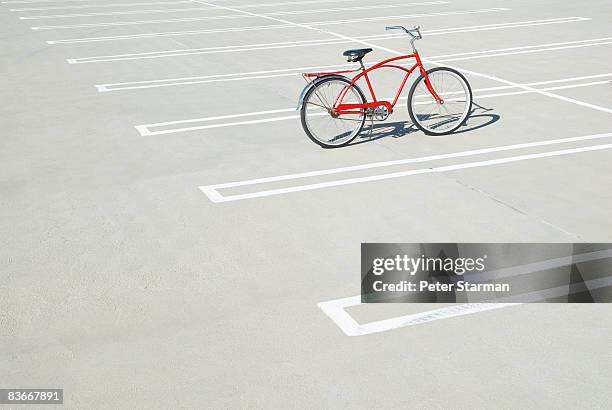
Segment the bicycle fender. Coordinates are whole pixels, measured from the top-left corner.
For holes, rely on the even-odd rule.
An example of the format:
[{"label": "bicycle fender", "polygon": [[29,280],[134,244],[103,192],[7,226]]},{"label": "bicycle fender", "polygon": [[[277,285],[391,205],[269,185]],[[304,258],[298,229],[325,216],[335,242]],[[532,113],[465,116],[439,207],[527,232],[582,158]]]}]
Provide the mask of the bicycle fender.
[{"label": "bicycle fender", "polygon": [[318,77],[314,80],[309,83],[302,91],[298,99],[298,104],[296,110],[297,112],[301,109],[303,105],[304,99],[309,90],[316,86],[321,80],[331,78],[329,77],[334,77],[347,78],[345,77],[340,75],[334,74],[330,74],[328,75],[324,75],[320,77]]}]

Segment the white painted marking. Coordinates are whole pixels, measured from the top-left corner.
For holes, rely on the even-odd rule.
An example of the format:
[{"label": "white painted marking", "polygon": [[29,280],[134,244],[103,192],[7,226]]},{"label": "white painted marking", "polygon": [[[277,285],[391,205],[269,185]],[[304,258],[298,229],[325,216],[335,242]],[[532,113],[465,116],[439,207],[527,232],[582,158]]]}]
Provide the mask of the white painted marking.
[{"label": "white painted marking", "polygon": [[362,6],[321,9],[295,10],[291,11],[284,11],[268,13],[265,15],[272,16],[298,15],[307,14],[318,14],[338,12],[342,12],[359,11],[376,9],[377,10],[383,9],[400,8],[422,6],[445,5],[450,3],[448,1],[436,0],[434,1],[429,1],[408,3],[390,4],[381,4]]},{"label": "white painted marking", "polygon": [[[373,163],[324,170],[314,171],[226,183],[203,186],[198,187],[214,202],[225,202],[257,198],[318,189],[418,175],[433,173],[440,173],[463,169],[482,167],[534,159],[607,149],[611,148],[612,144],[597,145],[509,157],[497,159],[465,163],[447,166],[433,167],[375,175],[364,177],[348,178],[320,183],[298,185],[276,189],[258,191],[242,194],[223,196],[218,190],[240,187],[322,176],[402,165],[422,163],[450,159],[459,158],[531,148],[607,138],[612,137],[612,133],[585,136],[541,141],[494,147],[414,158]],[[208,196],[212,191],[218,191],[214,196]]]},{"label": "white painted marking", "polygon": [[[212,8],[211,6],[206,6],[204,7],[189,9],[178,9],[152,10],[120,11],[116,12],[83,14],[40,16],[22,17],[22,19],[28,19],[76,17],[108,15],[139,14],[159,13],[168,12],[179,12],[185,10],[206,10]],[[239,5],[233,7],[244,9],[249,8],[273,7],[291,5],[303,5],[310,4],[331,3],[354,2],[354,0],[311,0],[313,1],[297,2],[282,2],[257,4]],[[43,8],[44,9],[32,9],[10,10],[13,11],[47,10]],[[185,3],[193,3],[190,1],[182,1],[167,3],[165,4]],[[164,3],[139,3],[131,5],[134,5],[164,4]],[[103,6],[105,7],[122,6],[125,4],[113,5]],[[82,6],[82,8],[88,7],[90,6]],[[64,7],[59,7],[60,9]]]},{"label": "white painted marking", "polygon": [[[65,25],[59,25],[32,27],[33,30],[63,29],[89,27],[119,26],[153,24],[177,22],[202,21],[211,20],[237,19],[246,18],[254,18],[253,16],[238,14],[232,14],[230,15],[210,16],[172,19],[153,20],[143,21],[127,21]],[[404,8],[418,6],[428,6],[448,4],[446,1],[430,1],[428,2],[392,4],[338,8],[290,11],[285,11],[270,13],[268,15],[276,16],[321,13],[345,12],[352,11],[374,9],[383,8],[387,9],[394,8]],[[191,10],[205,10],[205,8],[196,8]],[[191,9],[177,9],[180,11],[190,10]],[[126,12],[133,14],[136,12]]]},{"label": "white painted marking", "polygon": [[[75,58],[71,58],[67,60],[69,64],[78,64],[134,60],[183,56],[187,55],[244,52],[262,50],[302,47],[336,44],[343,44],[352,43],[354,40],[347,40],[332,38],[331,39],[290,41],[271,43],[260,43],[228,46],[224,46],[157,51],[142,53],[121,54]],[[464,33],[475,31],[490,30],[524,27],[526,25],[518,22],[501,25],[495,25],[473,26],[425,31],[423,33],[429,35],[440,35]],[[532,22],[529,26],[538,25],[542,25],[579,22],[588,20],[580,17],[571,17],[562,19],[548,20],[544,20],[538,23]],[[372,41],[389,40],[387,39],[398,38],[403,35],[392,34],[390,35],[380,35],[356,37],[356,40],[361,41],[367,40]]]},{"label": "white painted marking", "polygon": [[[164,19],[141,21],[125,21],[96,23],[90,23],[66,25],[57,25],[32,27],[32,30],[43,30],[66,29],[77,28],[100,27],[122,26],[154,24],[169,23],[182,22],[205,21],[214,20],[237,19],[252,18],[252,16],[236,15],[222,15],[218,16],[191,17],[187,18]],[[218,32],[225,32],[225,30],[232,31],[241,31],[234,29],[221,29],[223,30]],[[252,27],[246,27],[244,28],[252,30]],[[261,26],[267,28],[272,26]]]},{"label": "white painted marking", "polygon": [[[476,14],[496,12],[509,11],[509,8],[487,8],[483,9],[467,10],[449,12],[427,13],[407,15],[395,15],[371,17],[367,18],[346,19],[342,20],[307,22],[299,25],[312,27],[342,24],[361,23],[359,22],[398,20],[398,19],[431,17],[461,15]],[[290,25],[294,25],[294,23],[289,23]],[[270,15],[266,15],[267,18]]]},{"label": "white painted marking", "polygon": [[[410,176],[453,171],[481,167],[503,164],[534,159],[551,157],[574,154],[584,152],[612,149],[612,144],[606,144],[579,148],[548,152],[484,161],[447,166],[421,169],[364,177],[347,179],[328,182],[274,189],[243,194],[224,196],[222,202],[226,202],[265,197],[332,187],[384,180]],[[210,186],[206,190],[201,190],[205,193],[210,190]],[[213,203],[215,198],[208,197]]]},{"label": "white painted marking", "polygon": [[[311,25],[293,22],[265,15],[253,13],[198,0],[191,0],[197,3],[213,6],[216,8],[231,11],[240,12],[245,14],[258,16],[269,20],[291,25],[310,30],[325,33],[341,39],[353,40],[369,47],[389,52],[393,55],[400,56],[404,54],[402,52],[370,43],[365,41],[361,41],[351,37],[327,30],[315,27]],[[506,80],[502,78],[469,70],[463,70],[453,67],[465,73],[495,81],[505,84],[521,88],[527,91],[531,91],[539,94],[577,105],[608,113],[612,113],[612,109],[610,109],[552,93],[548,91],[539,90],[529,86]],[[438,63],[432,62],[426,59],[422,59],[425,63],[429,62],[435,65],[439,65]]]},{"label": "white painted marking", "polygon": [[[196,76],[179,78],[130,82],[95,85],[100,92],[162,87],[208,83],[262,79],[300,75],[304,72],[308,72],[349,67],[356,67],[355,64],[343,64],[339,65],[304,67],[239,73],[202,76]],[[469,56],[475,58],[484,58],[520,54],[525,50],[530,53],[559,50],[564,49],[596,46],[612,44],[612,37],[559,43],[524,46],[519,47],[462,53],[429,57],[429,60],[437,63],[464,60],[464,56]]]},{"label": "white painted marking", "polygon": [[[506,80],[496,76],[488,75],[472,71],[451,66],[450,67],[465,73],[485,78],[512,86],[522,88],[526,91],[537,93],[541,95],[550,97],[559,100],[606,113],[612,114],[612,109],[600,106],[575,99],[552,93],[550,91],[561,89],[569,88],[571,87],[563,87],[543,89],[537,89],[527,85]],[[434,64],[439,64],[435,62],[430,62]]]},{"label": "white painted marking", "polygon": [[[583,83],[575,84],[537,89],[538,94],[542,91],[552,91],[568,89],[577,88],[587,87],[597,85],[611,84],[611,80],[606,80],[602,81]],[[492,94],[481,95],[477,96],[478,99],[482,99],[498,97],[503,96],[511,96],[527,94],[534,93],[534,91],[526,90],[521,91]],[[516,88],[513,86],[506,86],[510,88]]]},{"label": "white painted marking", "polygon": [[337,69],[353,65],[351,64],[312,67],[308,67],[285,69],[249,72],[245,73],[222,74],[203,76],[199,76],[167,79],[118,83],[103,84],[94,86],[101,92],[106,92],[122,90],[163,87],[180,85],[197,84],[214,82],[234,81],[267,78],[272,78],[299,75],[302,71],[316,70]]},{"label": "white painted marking", "polygon": [[195,8],[164,9],[133,10],[129,11],[96,12],[98,13],[78,13],[64,14],[46,15],[24,16],[19,17],[19,19],[24,20],[52,19],[59,18],[93,17],[98,16],[128,15],[135,14],[169,13],[207,10],[211,8],[207,7],[197,7]]},{"label": "white painted marking", "polygon": [[[156,128],[164,128],[171,126],[208,122],[212,120],[237,118],[261,115],[263,113],[271,113],[290,112],[295,111],[295,108],[285,108],[261,112],[262,111],[255,112],[225,115],[220,117],[208,117],[140,125],[135,128],[139,130],[146,130],[146,133],[141,135],[153,136],[199,130],[228,127],[232,126],[256,124],[290,120],[299,118],[299,115],[285,116],[235,122],[227,122],[214,124],[198,125],[187,127],[170,128],[154,131],[150,130]],[[522,87],[510,86],[494,87],[473,90],[475,99],[479,100],[498,97],[520,95],[534,93],[534,91],[527,90],[499,93],[479,94],[480,92],[502,90]],[[578,88],[596,85],[609,84],[610,80],[557,86],[540,89],[537,91],[551,91],[574,88]],[[567,82],[584,77],[576,77],[567,79],[532,83],[527,86],[541,85],[559,82]],[[400,97],[399,101],[407,100],[407,97]],[[595,76],[586,76],[586,78],[596,78],[601,75]],[[604,74],[603,76],[609,76],[609,74]]]},{"label": "white painted marking", "polygon": [[[539,85],[543,85],[559,83],[584,80],[599,78],[604,78],[612,76],[612,73],[605,73],[601,74],[582,76],[568,78],[536,82],[532,83],[526,83],[530,86]],[[502,88],[514,88],[511,86],[503,86]]]},{"label": "white painted marking", "polygon": [[[267,73],[270,71],[253,71],[249,73],[243,73],[242,77],[236,74],[219,74],[206,76],[178,78],[161,80],[139,81],[124,83],[105,84],[95,85],[99,92],[104,92],[126,90],[132,90],[144,88],[149,88],[166,87],[179,85],[198,84],[231,81],[252,80],[256,79],[295,76],[300,73],[294,69],[286,69],[281,70],[271,70],[278,74],[259,74],[262,73]],[[348,64],[339,64],[331,66],[322,66],[317,69],[343,68]],[[306,69],[312,67],[303,67]]]},{"label": "white painted marking", "polygon": [[[49,30],[88,27],[123,26],[129,25],[146,24],[173,23],[192,21],[215,20],[258,17],[259,16],[241,15],[224,15],[220,16],[194,17],[174,19],[139,21],[120,21],[109,23],[99,23],[77,24],[58,26],[48,26],[32,27],[32,30]],[[310,26],[327,26],[339,24],[343,24],[358,23],[367,21],[390,20],[405,18],[452,16],[457,15],[481,13],[489,13],[510,10],[503,8],[493,8],[491,9],[485,9],[454,11],[435,13],[429,13],[385,16],[377,17],[365,17],[353,19],[341,20],[332,20],[314,21],[307,23]],[[266,26],[234,27],[219,29],[213,29],[204,31],[201,33],[220,33],[289,28],[296,28],[291,24],[275,24]],[[280,12],[267,14],[267,16],[291,14],[297,14],[297,12]],[[334,9],[335,12],[343,9]],[[322,13],[330,10],[321,10]]]},{"label": "white painted marking", "polygon": [[[577,42],[559,43],[557,44],[572,44],[570,45],[560,45],[553,47],[549,47],[535,48],[539,46],[533,46],[494,50],[485,51],[474,53],[479,55],[471,55],[463,57],[434,58],[437,63],[452,61],[460,61],[476,59],[502,56],[526,54],[531,53],[538,53],[544,51],[555,51],[568,49],[589,47],[612,44],[612,37],[601,39],[599,40],[607,40],[609,41],[589,42],[594,40],[586,40]],[[487,54],[479,54],[481,53],[489,53]]]},{"label": "white painted marking", "polygon": [[[272,117],[268,118],[235,122],[228,122],[206,125],[200,125],[188,127],[173,128],[155,131],[150,128],[157,128],[166,127],[172,125],[180,125],[184,124],[208,122],[212,120],[237,118],[244,117],[261,115],[263,112],[250,112],[252,113],[231,114],[218,117],[208,117],[151,124],[139,125],[135,127],[138,131],[147,130],[141,133],[142,136],[148,136],[161,135],[192,131],[236,126],[243,125],[248,125],[298,119],[301,118],[297,114],[289,116]],[[542,90],[550,91],[574,88],[578,88],[596,85],[610,84],[610,80],[594,82],[575,84],[546,88]],[[496,97],[521,95],[533,93],[532,91],[524,90],[520,91],[477,95],[474,98],[479,100]],[[501,87],[492,87],[483,89],[480,91],[486,91],[516,88],[512,86],[503,86]],[[271,110],[267,112],[294,112],[296,108],[286,108],[284,109]],[[407,100],[407,97],[400,97],[399,101]],[[324,112],[319,115],[325,115]]]},{"label": "white painted marking", "polygon": [[349,307],[356,306],[361,304],[361,299],[359,295],[353,297],[318,303],[318,307],[348,336],[360,336],[383,332],[404,327],[427,323],[438,320],[446,319],[519,305],[518,303],[480,303],[462,304],[440,308],[394,318],[362,324],[358,323],[344,310]]},{"label": "white painted marking", "polygon": [[[325,26],[347,24],[370,21],[385,20],[396,20],[406,18],[431,17],[472,14],[491,13],[510,10],[505,8],[492,8],[490,9],[482,9],[435,13],[429,13],[406,15],[397,15],[341,20],[318,21],[297,25],[297,27],[294,23],[283,23],[287,20],[278,19],[266,16],[265,18],[281,22],[281,24],[234,27],[229,28],[188,31],[181,31],[150,33],[129,35],[80,38],[47,41],[48,44],[60,44],[90,42],[120,40],[155,37],[174,36],[220,33],[286,29]],[[242,10],[232,9],[228,9],[240,12]],[[258,15],[253,13],[249,13],[257,17]]]},{"label": "white painted marking", "polygon": [[[256,51],[260,50],[290,48],[337,44],[345,44],[355,42],[352,40],[333,38],[332,39],[308,40],[267,43],[260,43],[240,45],[185,49],[159,51],[155,52],[137,53],[88,57],[68,59],[67,61],[72,64],[118,61],[171,57],[200,54]],[[423,34],[428,36],[466,33],[469,32],[518,28],[529,26],[534,26],[570,23],[588,21],[589,19],[578,17],[571,17],[540,21],[506,23],[500,24],[462,27],[432,30],[423,31]],[[406,34],[386,34],[384,35],[376,35],[356,37],[356,41],[378,41],[396,38],[400,38]]]},{"label": "white painted marking", "polygon": [[211,199],[211,201],[217,203],[217,202],[221,202],[223,201],[223,197],[218,191],[214,189],[210,189],[207,187],[200,187],[200,188],[207,196],[207,197]]},{"label": "white painted marking", "polygon": [[[265,114],[289,112],[295,111],[295,108],[286,108],[284,109],[266,110],[264,111],[252,112],[241,114],[233,114],[211,117],[200,119],[195,119],[185,120],[181,121],[181,124],[198,123],[204,121],[210,121],[222,119],[237,118],[251,116],[255,116]],[[165,123],[160,123],[154,125],[156,126],[173,125],[175,122],[169,122]]]},{"label": "white painted marking", "polygon": [[73,2],[81,2],[92,1],[90,0],[34,0],[30,1],[26,0],[8,0],[6,1],[1,1],[2,4],[23,4],[44,3],[54,3]]},{"label": "white painted marking", "polygon": [[166,5],[183,4],[192,3],[192,0],[179,0],[175,1],[150,2],[128,3],[100,4],[81,5],[67,6],[57,6],[45,7],[31,8],[11,9],[8,11],[14,12],[37,11],[72,9],[101,8],[122,7],[128,7],[148,5]]},{"label": "white painted marking", "polygon": [[[345,310],[350,307],[361,305],[361,296],[356,296],[317,303],[317,306],[348,336],[359,336],[377,333],[435,321],[509,307],[516,306],[529,302],[535,302],[548,298],[552,298],[581,292],[584,285],[591,290],[609,286],[612,282],[612,278],[606,277],[587,281],[583,283],[566,285],[526,294],[521,303],[472,303],[455,305],[378,321],[360,324],[351,317]],[[580,254],[533,263],[491,272],[495,277],[499,277],[500,271],[505,271],[504,276],[514,276],[546,270],[600,259],[612,258],[612,252],[607,250]]]},{"label": "white painted marking", "polygon": [[235,5],[231,7],[238,9],[258,8],[267,7],[287,6],[291,6],[295,5],[298,6],[315,4],[330,3],[355,2],[355,0],[311,0],[307,1],[300,1],[280,2],[255,4]]},{"label": "white painted marking", "polygon": [[270,177],[227,183],[211,185],[206,187],[212,189],[222,189],[276,182],[331,175],[342,173],[360,171],[401,165],[412,164],[466,157],[516,150],[585,141],[588,141],[612,137],[612,133],[591,135],[539,141],[471,150],[445,154],[438,154],[424,157],[378,162],[352,166],[313,171]]},{"label": "white painted marking", "polygon": [[63,44],[82,43],[108,41],[123,40],[147,38],[164,37],[170,37],[190,35],[197,35],[221,33],[240,32],[265,30],[282,29],[292,28],[291,26],[279,24],[281,25],[265,25],[217,29],[182,31],[163,32],[115,36],[93,37],[79,38],[47,41],[48,44]]},{"label": "white painted marking", "polygon": [[[224,197],[224,201],[250,198],[273,195],[283,192],[293,192],[333,186],[337,184],[343,185],[352,183],[370,181],[382,179],[396,178],[401,176],[414,175],[418,173],[440,172],[493,165],[561,155],[568,155],[574,153],[592,151],[612,148],[612,144],[603,145],[535,154],[519,156],[493,160],[451,166],[447,166],[422,170],[416,170],[364,178],[354,178],[350,180],[336,181],[329,183],[314,184],[286,189],[280,189],[257,192],[249,194],[235,195],[228,197]],[[534,91],[540,94],[581,105],[588,106],[601,110],[605,108],[560,96],[493,76],[471,71],[463,70],[468,73],[497,81],[505,84],[519,87],[527,91]],[[287,24],[292,24],[298,27],[329,34],[339,38],[356,40],[348,36],[302,24],[289,22],[289,21],[267,16],[259,14],[260,17]],[[365,45],[385,51],[395,55],[402,55],[401,52],[387,48],[378,46],[362,41],[356,41]],[[202,1],[192,0],[200,4],[213,5],[218,8],[233,11],[241,11],[239,10],[216,5]],[[213,201],[218,199],[216,196],[208,197]],[[255,14],[247,12],[242,12],[246,14]],[[207,193],[206,188],[202,192]]]},{"label": "white painted marking", "polygon": [[97,56],[69,59],[66,61],[70,64],[77,64],[103,62],[133,60],[168,57],[199,54],[206,54],[230,52],[242,52],[252,50],[299,47],[303,45],[318,45],[327,44],[348,43],[348,41],[343,41],[332,39],[325,40],[307,40],[271,43],[263,43],[261,47],[257,47],[261,44],[244,45],[238,46],[222,46],[192,49],[168,50],[164,51],[102,56]]},{"label": "white painted marking", "polygon": [[[216,8],[230,11],[241,12],[245,14],[257,16],[273,21],[291,25],[302,28],[331,35],[343,39],[351,40],[373,48],[388,52],[393,55],[400,56],[404,54],[399,51],[384,47],[327,30],[315,27],[311,25],[293,22],[262,14],[258,14],[218,5],[198,0],[191,0],[197,3],[214,6]],[[503,79],[498,77],[469,70],[462,70],[456,67],[451,67],[457,70],[469,74],[485,78],[528,91],[585,107],[612,114],[612,110],[607,108],[551,93],[550,91],[541,90],[525,85]],[[425,62],[437,65],[441,64],[434,62],[427,59],[421,59]],[[266,122],[271,122],[267,118],[265,121],[256,119],[257,123]],[[166,130],[157,132],[161,133],[170,133],[174,131]],[[230,124],[233,125],[242,125],[244,122]],[[188,127],[189,130],[198,129],[195,127]],[[204,126],[203,127],[209,128],[212,126]],[[286,119],[292,118],[289,115]]]}]

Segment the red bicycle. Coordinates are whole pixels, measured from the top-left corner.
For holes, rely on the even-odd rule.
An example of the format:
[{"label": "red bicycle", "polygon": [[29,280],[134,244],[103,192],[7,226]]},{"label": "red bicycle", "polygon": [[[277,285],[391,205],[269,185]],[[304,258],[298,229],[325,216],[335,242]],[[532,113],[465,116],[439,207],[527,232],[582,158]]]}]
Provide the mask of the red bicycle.
[{"label": "red bicycle", "polygon": [[[396,105],[410,75],[418,68],[421,74],[410,89],[407,105],[410,117],[414,125],[427,134],[432,135],[446,135],[455,131],[465,123],[471,111],[472,101],[472,92],[469,84],[464,75],[453,69],[440,66],[426,71],[414,44],[416,40],[422,39],[419,26],[409,30],[402,26],[390,26],[387,30],[399,29],[409,35],[413,53],[392,58],[378,63],[366,69],[361,59],[372,50],[371,48],[348,50],[342,54],[347,57],[349,62],[357,62],[361,65],[359,69],[329,72],[303,73],[304,78],[309,82],[300,95],[298,109],[301,109],[301,120],[304,130],[310,139],[321,146],[327,148],[345,146],[355,139],[364,127],[366,119],[381,121],[386,120]],[[400,86],[392,102],[377,99],[368,74],[380,68],[392,68],[401,70],[406,73]],[[365,95],[356,83],[363,77],[371,95],[371,101],[367,101]],[[395,64],[398,60],[415,59],[414,65],[410,68]],[[358,72],[354,77],[348,78],[342,74]]]}]

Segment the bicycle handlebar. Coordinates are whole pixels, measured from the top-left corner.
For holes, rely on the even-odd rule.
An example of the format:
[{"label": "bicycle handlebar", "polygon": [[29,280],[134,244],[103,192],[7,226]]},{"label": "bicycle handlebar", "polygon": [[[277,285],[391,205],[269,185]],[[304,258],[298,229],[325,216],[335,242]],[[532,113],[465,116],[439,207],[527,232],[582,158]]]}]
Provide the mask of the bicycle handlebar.
[{"label": "bicycle handlebar", "polygon": [[422,39],[422,36],[420,30],[420,26],[416,26],[412,29],[408,29],[403,26],[388,26],[387,25],[386,30],[398,30],[398,29],[403,31],[410,36],[411,36],[411,42],[414,48],[414,41]]}]

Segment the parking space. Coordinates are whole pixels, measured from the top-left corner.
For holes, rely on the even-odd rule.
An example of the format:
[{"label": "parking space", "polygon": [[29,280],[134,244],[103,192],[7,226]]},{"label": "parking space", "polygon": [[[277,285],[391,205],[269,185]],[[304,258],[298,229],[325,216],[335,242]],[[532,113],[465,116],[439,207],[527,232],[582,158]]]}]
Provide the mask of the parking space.
[{"label": "parking space", "polygon": [[[482,397],[481,380],[498,380],[488,388],[501,407],[516,407],[520,396],[528,396],[531,406],[596,408],[607,400],[607,372],[590,379],[589,366],[609,366],[607,348],[611,327],[600,320],[610,313],[606,306],[506,306],[489,310],[467,306],[371,306],[358,304],[360,242],[582,242],[610,242],[612,197],[608,191],[612,142],[612,6],[604,1],[574,3],[485,0],[377,0],[364,3],[345,0],[108,0],[26,0],[0,3],[3,91],[0,196],[3,218],[0,228],[1,283],[5,374],[0,377],[1,385],[63,386],[72,407],[138,407],[152,398],[155,407],[331,407],[340,396],[347,407],[449,407],[449,402],[462,409]],[[416,44],[428,67],[451,66],[466,74],[475,96],[472,115],[458,133],[443,137],[427,136],[411,125],[406,106],[408,83],[395,111],[385,123],[374,123],[350,146],[326,151],[308,140],[301,126],[296,100],[306,84],[300,73],[351,68],[341,53],[348,48],[373,47],[365,65],[411,51],[408,39],[385,25],[421,25],[424,38]],[[401,76],[383,71],[373,76],[380,97],[391,97]],[[553,398],[531,392],[533,384],[556,391]],[[578,361],[566,361],[566,352],[585,348]],[[436,388],[441,383],[452,384],[463,396]],[[415,380],[416,390],[406,396],[405,385]],[[418,315],[439,308],[426,322]]]}]

